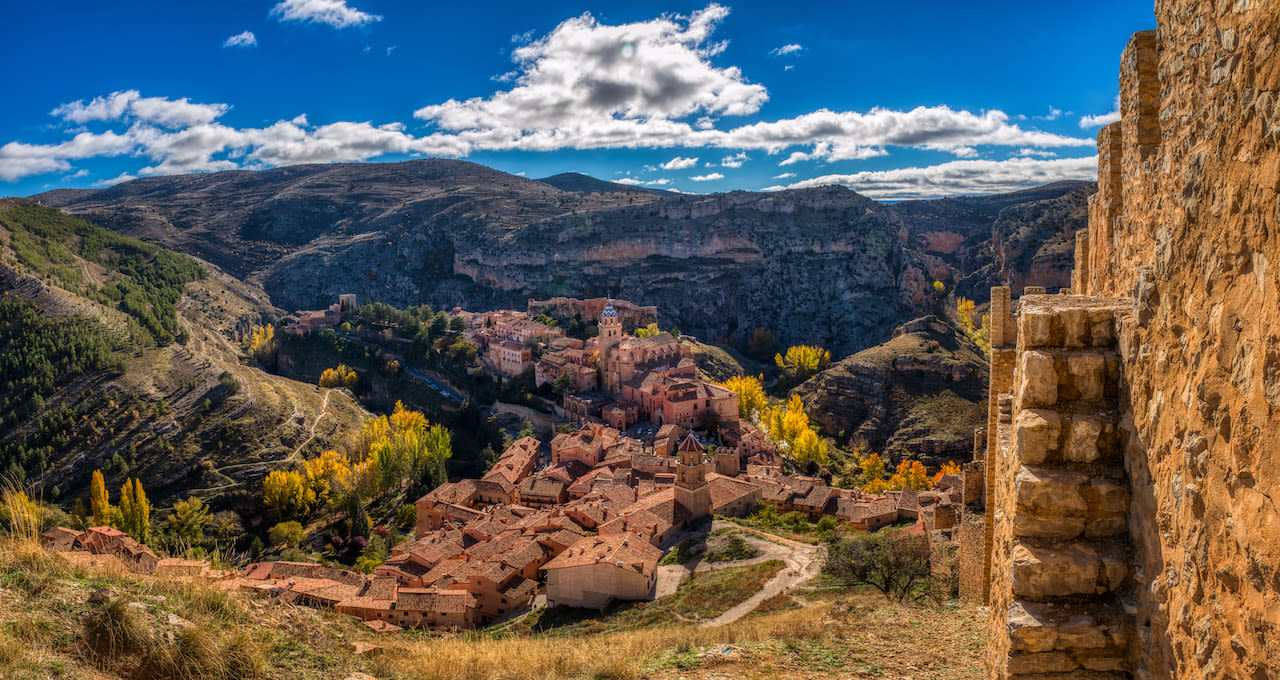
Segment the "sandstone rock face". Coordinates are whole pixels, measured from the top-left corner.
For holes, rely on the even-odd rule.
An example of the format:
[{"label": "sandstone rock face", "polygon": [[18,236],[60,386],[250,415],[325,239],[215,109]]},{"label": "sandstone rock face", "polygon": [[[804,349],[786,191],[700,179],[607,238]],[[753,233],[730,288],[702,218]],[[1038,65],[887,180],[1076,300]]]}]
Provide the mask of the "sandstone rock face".
[{"label": "sandstone rock face", "polygon": [[1087,201],[1096,189],[1096,184],[1083,182],[1060,182],[1042,187],[1003,195],[903,202],[895,205],[895,211],[902,215],[911,247],[924,256],[931,268],[946,268],[962,273],[956,287],[956,293],[981,302],[986,300],[991,286],[1009,285],[1018,293],[1027,285],[1044,286],[1055,292],[1058,288],[1070,285],[1075,233],[1087,225]]},{"label": "sandstone rock face", "polygon": [[711,340],[723,335],[747,339],[758,325],[771,328],[782,343],[822,343],[839,358],[888,339],[894,326],[931,311],[931,281],[958,282],[957,291],[983,303],[988,282],[1003,278],[1061,286],[1091,183],[1061,183],[1006,195],[882,206],[843,188],[829,187],[772,193],[736,192],[695,197],[635,188],[572,175],[533,181],[462,161],[431,159],[399,163],[341,164],[140,179],[99,191],[59,190],[37,197],[129,234],[199,256],[262,288],[284,309],[316,308],[343,292],[400,305],[426,303],[438,308],[524,308],[529,298],[619,296],[659,308],[660,324]]},{"label": "sandstone rock face", "polygon": [[924,317],[900,326],[892,340],[841,360],[792,391],[803,399],[814,423],[827,435],[899,458],[921,458],[932,461],[970,459],[974,432],[985,420],[987,365],[979,349],[951,327],[933,317]]},{"label": "sandstone rock face", "polygon": [[1159,30],[1136,34],[1121,59],[1121,120],[1099,134],[1099,192],[1090,205],[1090,224],[1080,249],[1073,288],[1080,294],[1134,296],[1133,320],[1119,329],[1125,383],[1123,428],[1126,464],[1135,489],[1129,518],[1138,558],[1135,606],[1142,665],[1138,678],[1280,678],[1280,428],[1280,334],[1280,282],[1270,266],[1280,255],[1280,7],[1275,2],[1223,2],[1160,0],[1155,4]]}]

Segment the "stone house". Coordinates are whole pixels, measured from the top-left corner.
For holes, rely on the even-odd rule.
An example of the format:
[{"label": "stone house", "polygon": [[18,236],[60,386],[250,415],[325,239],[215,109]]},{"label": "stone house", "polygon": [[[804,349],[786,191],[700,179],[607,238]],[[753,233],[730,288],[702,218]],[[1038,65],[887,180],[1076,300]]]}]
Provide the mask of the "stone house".
[{"label": "stone house", "polygon": [[661,551],[639,536],[628,533],[584,537],[543,567],[546,578],[547,606],[564,606],[600,609],[613,600],[646,600],[652,598],[656,582],[657,564],[661,556]]}]

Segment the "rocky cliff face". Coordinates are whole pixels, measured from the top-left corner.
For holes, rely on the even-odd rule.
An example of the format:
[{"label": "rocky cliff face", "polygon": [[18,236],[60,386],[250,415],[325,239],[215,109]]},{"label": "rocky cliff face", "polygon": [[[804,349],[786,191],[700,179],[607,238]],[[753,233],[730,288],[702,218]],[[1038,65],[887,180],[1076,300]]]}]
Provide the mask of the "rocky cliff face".
[{"label": "rocky cliff face", "polygon": [[1272,678],[1280,675],[1280,507],[1280,335],[1280,284],[1274,264],[1280,257],[1280,10],[1275,3],[1160,0],[1155,4],[1159,30],[1135,34],[1121,58],[1121,120],[1099,134],[1099,192],[1091,202],[1088,234],[1080,238],[1073,288],[1090,296],[1134,296],[1132,319],[1120,327],[1122,429],[1127,436],[1125,463],[1134,491],[1128,518],[1136,560],[1130,612],[1135,616],[1136,638],[1131,648],[1134,678]]},{"label": "rocky cliff face", "polygon": [[289,309],[318,307],[344,292],[401,305],[427,303],[437,307],[524,307],[528,298],[621,296],[659,307],[661,324],[704,337],[747,336],[758,326],[769,327],[783,343],[819,342],[840,357],[887,339],[893,326],[930,311],[929,284],[935,279],[978,282],[1002,277],[1053,284],[1058,269],[1056,243],[1078,226],[1072,212],[1089,186],[1061,184],[1005,196],[885,206],[838,187],[769,193],[734,192],[699,197],[641,190],[573,175],[534,181],[464,162],[432,159],[391,164],[339,164],[134,180],[102,191],[54,191],[38,198],[120,231],[199,256],[266,290],[275,304]]},{"label": "rocky cliff face", "polygon": [[1055,293],[1058,288],[1070,286],[1075,233],[1087,225],[1087,200],[1098,189],[1095,182],[1059,182],[1028,190],[991,196],[965,197],[899,203],[893,207],[903,217],[911,247],[922,255],[927,268],[938,278],[955,275],[956,292],[980,303],[986,302],[992,286],[1008,285],[1019,293],[1027,285],[1044,287]]},{"label": "rocky cliff face", "polygon": [[977,347],[945,323],[933,317],[923,317],[897,328],[892,340],[849,356],[792,390],[805,401],[806,410],[825,435],[874,451],[891,454],[892,459],[918,458],[934,464],[942,460],[969,460],[972,456],[974,430],[983,424],[986,412],[987,362]]}]

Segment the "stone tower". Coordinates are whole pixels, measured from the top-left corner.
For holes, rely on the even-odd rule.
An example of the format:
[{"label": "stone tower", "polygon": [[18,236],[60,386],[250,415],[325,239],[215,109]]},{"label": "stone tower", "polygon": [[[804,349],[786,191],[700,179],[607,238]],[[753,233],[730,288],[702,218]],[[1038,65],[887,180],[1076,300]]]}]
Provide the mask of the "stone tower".
[{"label": "stone tower", "polygon": [[612,350],[620,341],[622,337],[622,325],[617,311],[609,300],[601,313],[598,322],[598,330],[600,383],[608,393],[616,393],[620,388],[617,368],[613,361]]},{"label": "stone tower", "polygon": [[711,512],[710,490],[706,480],[707,469],[711,465],[706,461],[704,448],[690,432],[678,447],[678,461],[676,473],[675,501],[687,510],[691,522],[709,516]]}]

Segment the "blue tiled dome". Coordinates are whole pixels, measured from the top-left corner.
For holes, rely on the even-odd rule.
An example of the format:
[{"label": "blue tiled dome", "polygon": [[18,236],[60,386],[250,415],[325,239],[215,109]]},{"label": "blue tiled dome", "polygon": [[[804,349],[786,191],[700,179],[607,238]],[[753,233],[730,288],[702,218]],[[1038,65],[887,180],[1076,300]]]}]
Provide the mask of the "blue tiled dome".
[{"label": "blue tiled dome", "polygon": [[616,310],[610,300],[606,305],[601,314],[601,318],[617,318],[618,314]]}]

